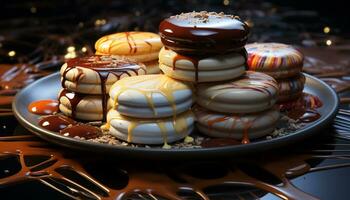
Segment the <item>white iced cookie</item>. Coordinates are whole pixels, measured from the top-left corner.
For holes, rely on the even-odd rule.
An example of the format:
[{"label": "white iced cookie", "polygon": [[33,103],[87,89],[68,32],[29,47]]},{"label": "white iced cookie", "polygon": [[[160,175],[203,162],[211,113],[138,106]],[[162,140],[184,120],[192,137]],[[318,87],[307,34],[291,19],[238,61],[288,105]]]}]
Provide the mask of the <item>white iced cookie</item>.
[{"label": "white iced cookie", "polygon": [[279,117],[279,111],[276,107],[262,112],[245,114],[226,114],[213,112],[202,108],[198,106],[194,109],[194,113],[197,121],[197,126],[200,132],[213,137],[230,138],[241,140],[245,139],[246,140],[259,138],[269,134],[273,132],[278,121]]},{"label": "white iced cookie", "polygon": [[160,72],[158,64],[158,57],[159,51],[163,45],[162,45],[159,34],[148,32],[139,32],[136,31],[132,32],[122,32],[104,36],[97,40],[95,44],[96,55],[116,55],[125,57],[145,64],[147,69],[147,74],[152,74]]},{"label": "white iced cookie", "polygon": [[176,79],[193,82],[211,82],[218,81],[231,80],[240,76],[245,72],[245,58],[243,54],[239,53],[233,53],[209,57],[205,57],[187,56],[181,55],[169,49],[162,48],[159,54],[159,66],[166,75]]},{"label": "white iced cookie", "polygon": [[144,119],[127,117],[122,115],[117,111],[112,108],[108,113],[107,117],[109,133],[113,135],[119,139],[126,141],[130,143],[145,144],[165,144],[174,142],[182,139],[189,135],[192,131],[194,127],[194,116],[190,110],[179,115],[175,118],[171,117],[167,118],[153,119]]},{"label": "white iced cookie", "polygon": [[76,58],[67,61],[61,68],[60,72],[61,76],[62,87],[67,89],[71,91],[88,94],[101,94],[105,92],[109,93],[108,92],[112,84],[118,80],[126,77],[146,74],[146,69],[143,64],[134,62],[127,59],[113,56],[88,56],[90,57]]},{"label": "white iced cookie", "polygon": [[149,118],[170,117],[189,110],[192,104],[193,100],[191,87],[184,83],[159,74],[160,75],[146,75],[124,78],[114,84],[109,92],[110,96],[110,103],[113,108],[123,115],[140,118]]},{"label": "white iced cookie", "polygon": [[276,102],[278,95],[278,86],[276,81],[271,77],[263,73],[247,71],[246,74],[232,81],[218,84],[199,84],[197,90],[197,103],[201,106],[210,110],[225,113],[251,113],[266,110],[272,107]]},{"label": "white iced cookie", "polygon": [[[59,108],[62,113],[67,116],[69,116],[75,119],[77,119],[89,121],[99,121],[103,119],[103,104],[100,95],[90,95],[72,92],[70,92],[64,89],[63,88],[60,92],[58,97],[59,101]],[[107,111],[110,107],[107,106]]]}]

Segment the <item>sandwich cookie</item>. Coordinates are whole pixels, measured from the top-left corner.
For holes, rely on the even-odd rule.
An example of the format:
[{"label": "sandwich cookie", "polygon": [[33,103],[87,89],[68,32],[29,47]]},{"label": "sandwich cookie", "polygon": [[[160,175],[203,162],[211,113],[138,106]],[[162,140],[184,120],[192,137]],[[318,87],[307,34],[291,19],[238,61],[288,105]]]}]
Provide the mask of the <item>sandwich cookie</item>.
[{"label": "sandwich cookie", "polygon": [[303,87],[304,89],[305,78],[301,72],[303,65],[303,54],[293,47],[289,45],[278,43],[255,43],[246,45],[246,47],[248,54],[248,59],[247,64],[249,69],[255,71],[263,72],[275,78],[279,84],[280,96],[278,99],[278,102],[283,102],[292,100],[296,99],[302,95]]},{"label": "sandwich cookie", "polygon": [[303,54],[293,47],[289,45],[278,43],[253,43],[251,44],[247,44],[245,47],[248,53],[248,58],[247,62],[249,70],[262,72],[267,74],[277,79],[285,78],[290,77],[297,76],[301,72],[303,65]]},{"label": "sandwich cookie", "polygon": [[178,114],[189,110],[193,102],[193,95],[191,86],[182,82],[177,81],[166,76],[158,74],[160,75],[145,75],[134,77],[127,77],[115,83],[112,87],[109,93],[110,95],[110,105],[121,114],[129,117],[146,118],[155,118],[175,116]]},{"label": "sandwich cookie", "polygon": [[166,144],[173,142],[183,139],[191,133],[194,127],[194,117],[191,111],[189,110],[181,114],[177,115],[176,120],[172,117],[155,119],[147,119],[133,118],[122,115],[117,111],[112,108],[108,113],[107,118],[108,123],[109,121],[109,133],[119,139],[130,143],[145,144],[164,144],[164,147],[170,147]]},{"label": "sandwich cookie", "polygon": [[[74,119],[78,119],[88,121],[100,121],[104,118],[103,115],[104,115],[103,110],[103,103],[100,95],[89,95],[80,93],[72,92],[69,91],[63,88],[60,92],[58,97],[59,101],[59,108],[61,112],[65,115],[73,118]],[[110,108],[107,104],[107,110]]]},{"label": "sandwich cookie", "polygon": [[228,114],[213,112],[203,108],[197,106],[193,109],[197,122],[197,126],[200,132],[209,136],[214,137],[227,138],[231,138],[239,140],[242,140],[242,143],[249,143],[249,140],[259,138],[269,134],[273,132],[275,128],[279,118],[279,110],[276,108],[269,109],[261,112],[244,114]]},{"label": "sandwich cookie", "polygon": [[295,77],[282,79],[279,79],[278,82],[279,91],[278,102],[283,102],[293,100],[298,98],[302,96],[303,91],[305,82],[305,76],[302,74],[304,73],[301,73]]},{"label": "sandwich cookie", "polygon": [[91,57],[76,58],[69,60],[62,66],[60,71],[61,77],[62,87],[67,89],[71,91],[88,94],[99,94],[107,92],[113,83],[120,79],[125,77],[141,75],[146,74],[146,69],[144,65],[124,58],[120,58],[115,56],[89,56]]},{"label": "sandwich cookie", "polygon": [[95,44],[96,55],[115,55],[125,57],[145,64],[147,68],[147,74],[152,74],[160,72],[158,65],[158,57],[159,51],[163,45],[162,44],[159,35],[154,33],[148,32],[122,32],[104,36],[97,40]]},{"label": "sandwich cookie", "polygon": [[187,55],[198,54],[206,55],[209,54],[219,54],[227,52],[236,51],[243,48],[246,43],[249,30],[248,25],[243,22],[238,16],[228,15],[221,13],[203,11],[199,12],[191,12],[173,16],[164,20],[160,23],[159,30],[162,42],[164,46],[181,54]]},{"label": "sandwich cookie", "polygon": [[198,56],[187,56],[181,55],[169,49],[162,48],[159,54],[159,63],[161,69],[166,75],[179,80],[194,82],[211,82],[218,81],[231,80],[240,76],[245,73],[245,56],[240,53],[232,52],[227,54],[223,54],[204,57]]},{"label": "sandwich cookie", "polygon": [[213,84],[199,84],[197,88],[197,103],[201,106],[209,110],[225,113],[251,113],[266,110],[272,107],[276,102],[278,95],[278,86],[276,81],[271,77],[263,73],[247,71],[246,74],[232,81],[228,82]]},{"label": "sandwich cookie", "polygon": [[[107,105],[109,89],[113,83],[126,77],[133,76],[142,75],[146,73],[146,69],[144,65],[127,59],[113,56],[88,56],[90,57],[77,58],[69,60],[62,67],[60,71],[61,75],[61,82],[62,86],[65,90],[60,94],[60,101],[64,101],[62,99],[66,99],[65,104],[60,105],[61,111],[74,118],[88,120],[100,120],[105,121],[108,107]],[[79,113],[75,113],[80,102],[87,98],[94,99],[93,104],[100,105],[100,104],[96,102],[98,98],[101,103],[102,116],[101,118],[101,113],[93,113],[89,111],[83,110]],[[85,117],[81,113],[87,114]]]}]

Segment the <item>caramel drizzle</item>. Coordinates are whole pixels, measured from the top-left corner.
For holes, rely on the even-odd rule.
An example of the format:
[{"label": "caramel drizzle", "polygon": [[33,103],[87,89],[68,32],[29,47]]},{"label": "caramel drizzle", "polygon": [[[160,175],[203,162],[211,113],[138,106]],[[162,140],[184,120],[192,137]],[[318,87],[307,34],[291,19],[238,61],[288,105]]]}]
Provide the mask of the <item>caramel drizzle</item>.
[{"label": "caramel drizzle", "polygon": [[135,54],[137,51],[137,46],[132,36],[130,35],[134,32],[125,32],[126,39],[130,49],[129,52],[131,54]]},{"label": "caramel drizzle", "polygon": [[[249,130],[253,125],[256,120],[260,119],[261,118],[257,117],[252,120],[246,122],[241,119],[246,115],[244,114],[239,114],[235,115],[225,115],[225,116],[212,119],[208,119],[211,117],[209,115],[205,120],[207,121],[207,125],[210,130],[216,123],[224,122],[229,123],[229,120],[233,120],[232,121],[231,129],[234,129],[239,122],[243,124],[242,140],[241,141],[242,144],[246,144],[250,143],[249,132]],[[200,115],[203,115],[202,111],[201,113],[200,111]],[[270,117],[272,118],[273,117],[269,116]]]},{"label": "caramel drizzle", "polygon": [[53,100],[50,99],[46,100],[41,100],[35,101],[29,104],[28,109],[31,112],[35,114],[41,115],[45,115],[52,114],[58,112],[59,108],[58,107],[59,103],[57,100]]},{"label": "caramel drizzle", "polygon": [[319,108],[323,106],[323,104],[321,100],[317,97],[313,95],[307,93],[303,93],[300,98],[290,102],[285,102],[280,104],[279,106],[281,111],[285,112],[289,116],[288,117],[303,123],[309,123],[315,121],[321,117],[320,113],[316,109]]},{"label": "caramel drizzle", "polygon": [[[250,74],[248,74],[244,75],[237,83],[235,82],[228,83],[225,87],[220,88],[219,91],[221,90],[223,93],[218,93],[210,97],[211,101],[208,102],[208,105],[219,95],[223,94],[226,89],[230,89],[230,88],[234,89],[251,90],[266,94],[268,95],[271,100],[275,97],[273,95],[270,91],[269,88],[274,88],[277,92],[278,90],[278,86],[275,80],[273,79],[266,79],[266,77],[265,76],[261,77],[252,73],[246,72]],[[257,81],[261,81],[260,85],[255,84],[251,86],[250,87],[249,83],[241,82],[239,81],[250,81],[248,80]],[[269,105],[271,105],[271,101],[268,101]]]},{"label": "caramel drizzle", "polygon": [[198,69],[198,65],[200,58],[199,58],[192,56],[188,57],[190,56],[184,56],[179,54],[175,54],[177,55],[173,58],[173,64],[172,62],[174,72],[176,69],[176,62],[179,60],[186,60],[190,61],[193,65],[195,70],[195,83],[198,83],[198,78],[199,80],[198,76],[199,72]]},{"label": "caramel drizzle", "polygon": [[[152,96],[153,93],[159,93],[163,95],[165,97],[172,108],[174,115],[176,115],[176,104],[175,99],[173,93],[177,90],[187,89],[185,87],[179,88],[181,89],[176,89],[175,85],[178,85],[175,81],[165,76],[156,76],[155,78],[160,80],[159,81],[154,87],[155,88],[146,88],[148,89],[144,90],[141,88],[135,88],[131,87],[132,85],[139,84],[147,80],[147,79],[141,78],[140,79],[128,80],[128,82],[123,82],[119,81],[116,87],[118,86],[120,87],[118,91],[115,95],[114,98],[113,109],[117,109],[118,105],[119,96],[123,93],[128,90],[133,90],[138,92],[142,94],[146,99],[149,106],[152,110],[155,116],[159,115],[158,114],[154,105],[153,99]],[[151,80],[154,76],[148,76],[148,81],[149,80]]]},{"label": "caramel drizzle", "polygon": [[[97,51],[98,54],[109,55],[113,55],[116,53],[112,53],[112,48],[119,48],[119,45],[122,44],[127,43],[130,55],[135,54],[138,52],[138,44],[142,45],[144,42],[148,47],[149,45],[149,52],[152,52],[153,48],[153,46],[151,42],[147,41],[149,39],[154,39],[159,36],[153,33],[145,32],[122,32],[118,33],[105,36],[101,38],[95,43],[95,47]],[[135,39],[136,34],[137,35],[141,35],[141,39],[136,37]],[[143,38],[145,33],[147,36],[147,38],[142,39],[142,36]],[[103,46],[108,46],[107,51],[105,50]],[[127,56],[129,55],[119,54],[122,55]]]},{"label": "caramel drizzle", "polygon": [[64,90],[61,91],[59,95],[59,99],[63,98],[61,97],[65,97],[69,100],[71,107],[71,116],[74,120],[76,117],[76,110],[78,105],[81,101],[83,99],[88,95],[85,94],[72,92],[68,92],[70,91],[64,89]]},{"label": "caramel drizzle", "polygon": [[[103,164],[105,158],[100,160],[98,157],[91,157],[91,155],[65,156],[69,152],[64,149],[55,149],[41,141],[36,141],[34,136],[11,136],[9,137],[0,137],[0,157],[4,158],[12,156],[17,156],[21,168],[17,173],[0,178],[0,185],[5,187],[26,181],[37,180],[55,190],[66,196],[74,199],[88,196],[92,198],[104,200],[111,199],[124,199],[133,194],[143,194],[153,198],[156,195],[169,199],[174,199],[179,200],[184,198],[177,193],[185,184],[175,181],[166,174],[167,171],[161,173],[152,166],[145,166],[144,162],[141,168],[138,163],[130,163],[126,162],[118,163],[121,169],[127,169],[128,182],[126,186],[120,189],[115,189],[104,185],[97,179],[90,175],[89,171],[85,169],[86,164],[96,163],[96,159]],[[185,172],[192,164],[166,165],[165,169],[169,169],[173,175],[180,178],[186,182],[186,187],[189,191],[201,196],[201,200],[209,199],[208,195],[203,191],[205,188],[226,183],[239,183],[253,186],[267,193],[269,192],[287,200],[297,200],[302,199],[317,200],[317,198],[300,190],[287,179],[297,177],[312,172],[346,167],[350,166],[346,159],[332,155],[322,155],[324,159],[338,158],[345,162],[338,164],[328,165],[320,167],[313,167],[305,162],[318,156],[316,153],[304,153],[298,154],[289,152],[286,157],[286,153],[267,155],[260,157],[252,157],[250,161],[256,168],[265,170],[282,183],[278,185],[271,184],[262,179],[252,176],[249,171],[245,170],[245,160],[239,161],[235,163],[228,161],[217,163],[213,161],[213,165],[217,164],[218,170],[223,166],[227,173],[221,177],[209,179],[204,179],[195,177]],[[86,181],[98,189],[89,189],[82,182],[63,174],[59,173],[59,169],[66,169],[75,172],[79,175]],[[47,159],[33,166],[27,166],[24,157],[26,156],[45,156]],[[63,180],[60,184],[60,188],[55,187],[50,181],[55,180]],[[116,168],[112,171],[106,172],[113,174]],[[68,193],[67,190],[77,192]],[[197,164],[191,167],[199,167]],[[234,194],[240,197],[240,193]],[[163,186],[167,183],[167,187]],[[87,196],[80,196],[82,194]]]}]

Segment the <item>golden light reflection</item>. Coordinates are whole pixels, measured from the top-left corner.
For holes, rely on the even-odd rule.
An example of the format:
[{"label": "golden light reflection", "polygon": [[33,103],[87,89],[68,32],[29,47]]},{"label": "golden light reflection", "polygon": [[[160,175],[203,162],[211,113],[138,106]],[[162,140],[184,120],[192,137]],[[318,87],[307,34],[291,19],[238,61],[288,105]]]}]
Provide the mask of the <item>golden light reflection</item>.
[{"label": "golden light reflection", "polygon": [[226,7],[227,6],[230,4],[230,1],[228,0],[224,0],[223,3]]},{"label": "golden light reflection", "polygon": [[107,23],[106,19],[97,19],[95,22],[95,26],[101,26],[106,24]]},{"label": "golden light reflection", "polygon": [[67,52],[74,52],[75,51],[75,47],[74,46],[70,46],[67,48]]},{"label": "golden light reflection", "polygon": [[65,54],[64,58],[65,56],[65,59],[69,59],[77,57],[76,53],[74,52],[70,52],[66,54]]},{"label": "golden light reflection", "polygon": [[326,34],[330,33],[331,29],[329,28],[331,27],[325,26],[323,30],[324,33]]},{"label": "golden light reflection", "polygon": [[8,53],[8,56],[12,57],[16,55],[16,52],[12,50],[13,51],[9,51]]},{"label": "golden light reflection", "polygon": [[86,51],[87,53],[87,48],[86,47],[82,47],[81,51],[85,53]]},{"label": "golden light reflection", "polygon": [[65,59],[69,59],[77,57],[77,55],[75,51],[75,47],[74,46],[70,46],[68,47],[67,48],[67,54],[64,55]]},{"label": "golden light reflection", "polygon": [[332,45],[332,41],[329,39],[327,40],[326,41],[326,45],[328,46]]}]

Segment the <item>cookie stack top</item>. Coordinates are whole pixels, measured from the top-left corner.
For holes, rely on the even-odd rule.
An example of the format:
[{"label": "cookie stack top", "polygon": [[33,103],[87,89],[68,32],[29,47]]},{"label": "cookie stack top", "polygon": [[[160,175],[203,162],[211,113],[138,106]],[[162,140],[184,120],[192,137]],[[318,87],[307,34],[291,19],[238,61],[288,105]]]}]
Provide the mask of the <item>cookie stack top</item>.
[{"label": "cookie stack top", "polygon": [[164,74],[175,79],[197,83],[224,81],[231,80],[244,74],[246,66],[247,55],[244,46],[247,40],[249,32],[249,27],[237,16],[213,12],[202,11],[200,12],[190,12],[172,16],[164,20],[160,24],[159,29],[162,43],[164,44],[164,48],[160,51],[159,58],[160,67]]},{"label": "cookie stack top", "polygon": [[250,70],[262,72],[268,74],[276,79],[280,79],[292,77],[298,75],[301,71],[303,66],[303,62],[304,58],[302,53],[292,46],[280,43],[253,43],[245,46],[249,55],[247,63]]},{"label": "cookie stack top", "polygon": [[162,21],[159,27],[162,42],[164,46],[181,54],[221,54],[243,48],[246,43],[249,31],[249,27],[237,16],[231,15],[227,15],[221,12],[221,13],[202,11],[200,12],[192,12],[179,14],[166,19]]}]

